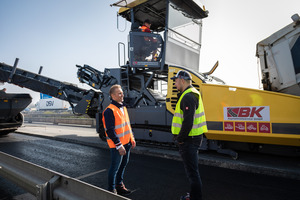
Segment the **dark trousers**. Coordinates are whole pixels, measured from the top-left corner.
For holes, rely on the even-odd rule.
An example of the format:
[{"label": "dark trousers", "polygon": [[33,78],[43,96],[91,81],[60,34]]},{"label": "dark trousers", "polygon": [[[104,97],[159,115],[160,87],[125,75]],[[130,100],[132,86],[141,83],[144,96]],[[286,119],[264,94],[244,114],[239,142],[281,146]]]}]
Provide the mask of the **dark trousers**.
[{"label": "dark trousers", "polygon": [[194,138],[189,137],[189,139],[182,144],[179,145],[179,151],[182,158],[187,177],[188,177],[190,184],[191,189],[190,194],[190,199],[193,200],[202,200],[202,183],[199,171],[198,158],[198,150],[200,146],[203,137],[202,135]]},{"label": "dark trousers", "polygon": [[108,190],[112,192],[116,185],[121,185],[123,182],[123,177],[125,170],[126,167],[129,160],[130,155],[131,143],[129,142],[128,144],[124,145],[124,147],[126,150],[126,155],[123,156],[119,154],[119,151],[114,148],[112,148],[110,149],[111,155],[111,163],[110,168],[108,174]]}]

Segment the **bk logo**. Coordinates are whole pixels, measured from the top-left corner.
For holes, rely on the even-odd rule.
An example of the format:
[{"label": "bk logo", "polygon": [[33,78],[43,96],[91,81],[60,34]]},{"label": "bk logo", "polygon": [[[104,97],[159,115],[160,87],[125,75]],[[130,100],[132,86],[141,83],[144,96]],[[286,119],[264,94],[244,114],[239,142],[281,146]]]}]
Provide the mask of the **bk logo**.
[{"label": "bk logo", "polygon": [[227,110],[227,117],[262,117],[261,113],[260,112],[266,107],[232,107],[228,107]]}]

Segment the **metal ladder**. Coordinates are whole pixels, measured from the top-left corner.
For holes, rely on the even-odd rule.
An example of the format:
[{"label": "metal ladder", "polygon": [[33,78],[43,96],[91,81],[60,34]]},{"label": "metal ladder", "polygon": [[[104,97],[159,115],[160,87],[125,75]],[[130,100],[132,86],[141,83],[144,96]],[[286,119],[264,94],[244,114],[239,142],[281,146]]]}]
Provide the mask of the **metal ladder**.
[{"label": "metal ladder", "polygon": [[128,66],[121,69],[121,84],[124,91],[124,96],[127,97],[128,97],[129,89],[130,89],[129,74],[129,69],[130,67]]}]

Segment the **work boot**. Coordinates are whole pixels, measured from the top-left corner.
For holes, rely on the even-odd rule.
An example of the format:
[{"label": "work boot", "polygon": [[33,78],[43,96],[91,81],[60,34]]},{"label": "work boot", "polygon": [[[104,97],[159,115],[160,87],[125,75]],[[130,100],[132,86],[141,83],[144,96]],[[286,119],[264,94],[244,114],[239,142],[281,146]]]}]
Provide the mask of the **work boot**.
[{"label": "work boot", "polygon": [[121,184],[123,185],[116,185],[116,189],[118,194],[121,195],[128,195],[132,192],[131,191],[127,189],[123,183]]},{"label": "work boot", "polygon": [[190,194],[188,192],[187,195],[183,196],[180,197],[180,200],[190,200]]}]

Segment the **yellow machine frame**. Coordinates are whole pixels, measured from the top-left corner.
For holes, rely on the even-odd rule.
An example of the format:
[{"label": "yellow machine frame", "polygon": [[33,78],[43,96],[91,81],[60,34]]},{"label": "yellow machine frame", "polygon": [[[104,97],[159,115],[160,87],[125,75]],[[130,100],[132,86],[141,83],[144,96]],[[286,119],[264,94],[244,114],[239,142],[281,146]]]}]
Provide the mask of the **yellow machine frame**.
[{"label": "yellow machine frame", "polygon": [[[209,84],[203,83],[201,79],[197,74],[190,70],[184,69],[191,72],[193,86],[201,92],[209,131],[205,135],[208,139],[228,141],[256,143],[295,146],[300,146],[300,97],[291,95],[254,89],[243,88],[224,85]],[[173,114],[177,100],[177,91],[174,85],[174,81],[168,80],[167,106],[167,110]],[[178,71],[184,68],[169,66],[168,77],[173,77]]]}]

